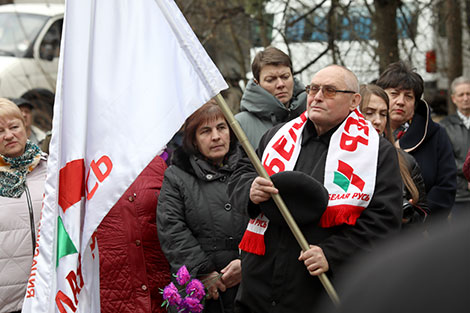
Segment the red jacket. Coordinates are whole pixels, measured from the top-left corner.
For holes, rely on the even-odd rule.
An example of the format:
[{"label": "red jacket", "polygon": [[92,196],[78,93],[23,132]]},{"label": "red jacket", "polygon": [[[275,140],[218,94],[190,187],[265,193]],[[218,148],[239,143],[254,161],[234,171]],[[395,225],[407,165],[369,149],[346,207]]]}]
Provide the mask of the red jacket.
[{"label": "red jacket", "polygon": [[470,149],[467,153],[466,158],[464,162],[462,170],[465,177],[469,182],[470,180]]},{"label": "red jacket", "polygon": [[170,282],[170,272],[168,263],[161,250],[158,238],[156,224],[156,208],[166,164],[158,155],[141,173],[103,220],[98,228],[97,233],[100,261],[100,285],[101,313],[131,313],[166,312],[166,308],[161,308],[162,298],[158,291]]}]

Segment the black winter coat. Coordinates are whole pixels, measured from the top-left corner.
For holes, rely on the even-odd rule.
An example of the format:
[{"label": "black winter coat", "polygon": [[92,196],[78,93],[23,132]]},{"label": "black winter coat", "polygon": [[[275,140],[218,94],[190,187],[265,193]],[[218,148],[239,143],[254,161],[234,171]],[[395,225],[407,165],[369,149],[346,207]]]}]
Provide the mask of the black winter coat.
[{"label": "black winter coat", "polygon": [[432,221],[437,215],[443,218],[447,217],[454,203],[456,191],[456,167],[453,154],[452,146],[445,129],[431,119],[430,114],[430,110],[427,105],[423,100],[419,100],[410,126],[406,132],[398,141],[400,148],[409,153],[415,158],[421,169],[426,188],[427,200],[430,211],[428,219]]},{"label": "black winter coat", "polygon": [[[229,153],[228,160],[224,166],[216,170],[204,160],[193,155],[189,156],[180,148],[174,152],[171,166],[166,170],[157,208],[157,220],[158,234],[162,249],[170,265],[172,273],[176,273],[182,265],[186,265],[193,278],[223,269],[233,260],[239,258],[238,245],[246,228],[248,220],[237,207],[232,206],[227,194],[227,182],[235,167],[238,156],[234,153]],[[238,285],[221,294],[222,302],[211,300],[206,301],[205,312],[233,312],[233,303]]]},{"label": "black winter coat", "polygon": [[403,209],[403,218],[409,220],[408,223],[402,225],[403,228],[408,228],[416,226],[420,226],[425,220],[427,216],[430,212],[429,208],[427,204],[425,186],[421,171],[417,162],[414,157],[402,150],[398,149],[399,153],[402,155],[406,162],[407,168],[416,187],[417,187],[419,195],[418,203],[415,205],[413,205],[407,201],[411,198],[411,194],[404,184],[403,197],[404,204]]},{"label": "black winter coat", "polygon": [[[326,294],[318,278],[310,276],[304,264],[298,260],[301,248],[288,228],[281,225],[270,224],[265,234],[266,253],[262,256],[244,252],[242,256],[242,281],[236,303],[241,312],[272,313],[283,313],[316,312],[315,307]],[[328,261],[330,270],[326,274],[332,278],[341,270],[343,263],[347,263],[356,253],[371,251],[377,240],[386,238],[399,232],[402,215],[402,184],[398,166],[397,151],[388,140],[380,138],[375,190],[369,206],[361,214],[354,226],[343,225],[323,229],[316,225],[302,225],[294,206],[289,209],[308,242],[321,247]],[[302,134],[302,147],[294,170],[303,172],[322,182],[324,181],[324,169],[331,136],[337,127],[318,137],[312,121],[308,120]],[[244,207],[253,219],[262,209],[249,200],[250,185],[257,175],[247,157],[243,157],[229,183],[230,200],[237,206]],[[269,141],[282,125],[270,129],[262,138],[257,153],[261,157]]]}]

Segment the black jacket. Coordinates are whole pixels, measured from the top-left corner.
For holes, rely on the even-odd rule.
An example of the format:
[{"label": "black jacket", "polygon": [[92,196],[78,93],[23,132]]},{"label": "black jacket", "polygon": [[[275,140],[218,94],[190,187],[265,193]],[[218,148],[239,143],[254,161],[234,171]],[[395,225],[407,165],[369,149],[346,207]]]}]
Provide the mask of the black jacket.
[{"label": "black jacket", "polygon": [[414,157],[400,149],[398,149],[399,152],[403,157],[406,162],[406,166],[417,189],[419,194],[418,202],[414,205],[413,205],[407,201],[411,198],[411,194],[404,184],[403,195],[403,199],[404,203],[403,210],[403,218],[408,219],[408,223],[403,224],[403,228],[408,228],[416,226],[420,226],[425,220],[427,216],[430,212],[429,208],[427,204],[425,186],[421,171],[417,162]]},{"label": "black jacket", "polygon": [[446,133],[445,129],[431,119],[430,114],[430,110],[427,105],[423,100],[419,100],[411,123],[407,131],[399,140],[399,146],[414,157],[420,166],[426,187],[427,200],[430,211],[429,219],[431,220],[437,216],[447,217],[454,203],[456,191],[456,168],[451,143]]},{"label": "black jacket", "polygon": [[[204,160],[195,156],[189,156],[180,148],[174,152],[171,166],[166,170],[158,204],[157,215],[158,234],[162,249],[170,265],[172,273],[176,273],[182,265],[186,265],[193,278],[215,271],[219,271],[239,256],[238,244],[245,229],[248,220],[237,207],[230,203],[227,192],[227,182],[234,169],[237,162],[237,154],[229,153],[227,163],[217,170]],[[234,287],[221,294],[224,302],[224,312],[233,312],[233,301],[238,287]],[[219,303],[215,304],[210,299],[206,304],[206,312],[221,312]]]},{"label": "black jacket", "polygon": [[340,310],[321,309],[317,312],[326,313],[414,313],[418,312],[435,313],[458,313],[467,312],[470,305],[469,291],[470,287],[470,248],[470,216],[462,216],[453,223],[452,227],[448,227],[447,221],[443,220],[435,225],[435,232],[430,236],[423,238],[422,232],[411,232],[405,237],[401,237],[381,247],[373,254],[354,262],[348,273],[337,286],[343,296]]},{"label": "black jacket", "polygon": [[[310,276],[303,263],[298,261],[301,248],[287,227],[270,224],[265,234],[266,254],[262,256],[246,253],[242,253],[242,281],[235,305],[241,307],[241,312],[296,312],[313,312],[315,306],[325,293],[317,277]],[[402,184],[398,166],[396,149],[386,139],[380,138],[377,175],[374,194],[368,208],[364,210],[354,226],[343,225],[329,228],[321,228],[316,225],[302,225],[296,218],[295,208],[289,208],[293,216],[298,222],[300,228],[309,243],[318,245],[322,248],[330,267],[327,274],[333,279],[343,264],[358,252],[371,250],[377,240],[386,238],[400,229],[402,213]],[[310,175],[320,182],[324,182],[324,169],[330,138],[336,128],[318,137],[313,123],[308,120],[302,134],[302,148],[294,169]],[[245,208],[250,217],[255,217],[260,211],[260,207],[249,201],[249,190],[252,182],[257,175],[248,159],[244,157],[229,181],[229,191],[233,205]],[[261,156],[268,142],[281,126],[279,125],[267,132],[260,141],[258,155]]]}]

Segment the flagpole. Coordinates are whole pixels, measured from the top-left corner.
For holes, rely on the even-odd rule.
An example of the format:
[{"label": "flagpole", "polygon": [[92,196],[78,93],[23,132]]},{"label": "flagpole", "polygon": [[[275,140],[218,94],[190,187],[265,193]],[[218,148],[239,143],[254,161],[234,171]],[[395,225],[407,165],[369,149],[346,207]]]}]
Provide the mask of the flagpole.
[{"label": "flagpole", "polygon": [[[265,169],[262,165],[252,146],[248,140],[244,132],[220,93],[216,95],[215,99],[223,112],[227,121],[234,132],[243,148],[244,149],[258,174],[260,176],[271,181],[270,177]],[[280,195],[281,194],[272,194],[272,197],[298,243],[304,252],[309,249],[309,245]],[[321,273],[318,277],[333,303],[337,307],[339,307],[340,301],[336,291],[325,273]]]}]

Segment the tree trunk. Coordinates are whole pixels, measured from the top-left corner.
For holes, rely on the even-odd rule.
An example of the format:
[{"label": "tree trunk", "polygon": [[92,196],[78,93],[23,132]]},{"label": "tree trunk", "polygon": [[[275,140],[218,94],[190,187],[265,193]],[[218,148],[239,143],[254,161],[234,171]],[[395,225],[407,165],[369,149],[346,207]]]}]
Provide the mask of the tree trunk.
[{"label": "tree trunk", "polygon": [[268,32],[272,28],[268,27],[267,21],[264,14],[264,10],[260,7],[257,13],[257,17],[259,22],[260,32],[260,36],[261,42],[263,47],[266,47],[270,45],[270,42]]},{"label": "tree trunk", "polygon": [[0,5],[7,4],[12,4],[13,2],[13,0],[0,0]]},{"label": "tree trunk", "polygon": [[466,18],[465,27],[467,30],[470,30],[470,0],[466,0],[464,1],[465,7],[465,14]]},{"label": "tree trunk", "polygon": [[460,5],[458,0],[446,0],[445,6],[446,10],[446,30],[448,45],[448,71],[447,75],[448,79],[448,100],[447,102],[448,114],[455,113],[456,109],[450,98],[451,91],[450,86],[451,82],[456,78],[462,75],[463,60],[462,57],[462,28],[463,26],[461,16]]},{"label": "tree trunk", "polygon": [[388,65],[399,60],[398,39],[396,16],[397,9],[401,1],[399,0],[374,0],[375,13],[373,16],[373,20],[376,27],[375,38],[378,43],[377,53],[379,57],[379,73],[383,72]]},{"label": "tree trunk", "polygon": [[337,38],[337,26],[336,9],[338,6],[338,0],[332,0],[330,8],[328,13],[327,36],[328,34],[328,49],[331,50],[332,61],[333,65],[338,63],[338,59],[337,54],[338,54],[336,44],[335,46],[335,41]]}]

